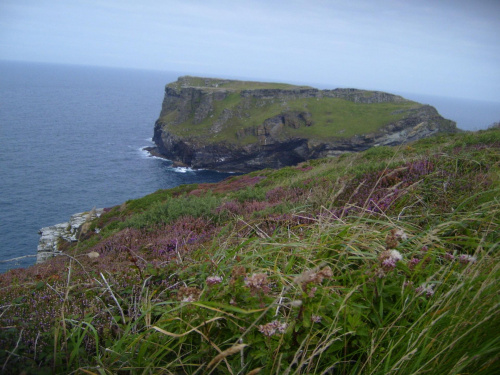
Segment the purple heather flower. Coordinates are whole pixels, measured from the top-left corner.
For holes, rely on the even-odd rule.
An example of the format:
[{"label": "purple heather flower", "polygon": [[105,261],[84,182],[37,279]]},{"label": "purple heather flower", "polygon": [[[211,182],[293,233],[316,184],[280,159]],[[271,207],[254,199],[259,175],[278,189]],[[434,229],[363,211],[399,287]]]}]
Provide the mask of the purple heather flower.
[{"label": "purple heather flower", "polygon": [[396,250],[386,250],[379,255],[379,260],[384,271],[390,271],[396,267],[396,263],[401,260],[402,260],[402,256],[400,252]]},{"label": "purple heather flower", "polygon": [[396,260],[393,258],[387,258],[382,261],[382,265],[386,270],[393,269],[396,267]]}]

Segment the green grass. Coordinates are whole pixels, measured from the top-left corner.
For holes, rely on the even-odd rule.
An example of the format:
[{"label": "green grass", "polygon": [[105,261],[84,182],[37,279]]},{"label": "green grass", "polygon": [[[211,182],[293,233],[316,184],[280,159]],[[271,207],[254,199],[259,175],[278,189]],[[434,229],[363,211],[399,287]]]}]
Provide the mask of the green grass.
[{"label": "green grass", "polygon": [[320,100],[312,99],[307,99],[304,104],[300,101],[295,101],[291,102],[290,107],[296,110],[301,110],[301,106],[307,111],[313,114],[313,126],[296,129],[288,129],[291,136],[301,137],[308,137],[314,139],[324,139],[347,138],[361,134],[373,133],[389,123],[395,122],[405,117],[406,113],[400,113],[394,114],[395,111],[414,108],[417,104],[411,101],[400,103],[386,103],[360,104],[345,100],[333,98],[324,98]]},{"label": "green grass", "polygon": [[[421,105],[412,101],[403,101],[384,103],[362,104],[345,99],[335,98],[326,98],[285,99],[277,97],[273,99],[243,98],[240,93],[244,90],[273,89],[288,90],[311,89],[308,87],[283,84],[213,79],[194,77],[182,77],[177,81],[168,85],[173,88],[179,89],[185,85],[201,88],[208,92],[220,90],[225,90],[227,95],[224,100],[213,100],[211,113],[200,123],[194,122],[194,112],[189,119],[183,123],[168,127],[169,132],[181,137],[201,139],[205,142],[226,142],[245,145],[256,142],[255,129],[263,124],[268,119],[287,113],[309,113],[312,126],[302,126],[297,129],[286,127],[281,131],[280,137],[284,139],[296,137],[303,137],[315,140],[328,140],[349,138],[355,135],[373,133],[385,125],[398,121],[408,115],[407,110],[417,108]],[[219,121],[224,110],[231,110],[231,115],[219,132],[213,133],[214,122]],[[176,123],[178,114],[175,110],[163,115],[160,120],[166,124]],[[359,91],[366,97],[371,96],[374,92],[368,91]]]},{"label": "green grass", "polygon": [[425,139],[406,146],[377,148],[339,158],[315,160],[279,170],[262,170],[214,184],[201,184],[160,191],[114,208],[93,223],[102,231],[85,235],[62,256],[24,270],[12,270],[0,276],[0,365],[4,373],[119,374],[442,374],[497,374],[500,367],[499,309],[500,179],[500,129]]},{"label": "green grass", "polygon": [[208,88],[212,90],[220,89],[233,90],[239,90],[237,91],[246,90],[269,89],[291,90],[300,89],[308,89],[312,87],[308,86],[300,86],[282,83],[264,82],[251,81],[233,80],[187,76],[183,76],[178,81],[170,83],[168,86],[174,88],[179,89],[186,85],[191,87],[204,88]]},{"label": "green grass", "polygon": [[[255,98],[249,109],[241,109],[241,99],[237,93],[232,93],[223,101],[215,101],[213,114],[199,124],[194,124],[192,120],[174,127],[170,127],[169,131],[179,136],[188,137],[198,137],[210,142],[225,141],[246,144],[256,142],[256,137],[250,134],[243,138],[237,138],[237,130],[256,128],[264,123],[268,119],[289,112],[307,112],[311,114],[312,126],[304,126],[297,129],[289,128],[284,128],[280,136],[284,139],[291,137],[303,137],[315,140],[329,140],[350,138],[355,135],[373,133],[385,125],[402,119],[408,114],[400,111],[414,108],[417,104],[413,102],[361,104],[338,98],[323,98],[318,100],[314,98],[292,100],[285,102],[263,102],[259,104]],[[221,132],[214,134],[210,132],[214,119],[218,119],[224,109],[232,110],[235,115],[231,118]],[[169,122],[171,113],[162,120]]]}]

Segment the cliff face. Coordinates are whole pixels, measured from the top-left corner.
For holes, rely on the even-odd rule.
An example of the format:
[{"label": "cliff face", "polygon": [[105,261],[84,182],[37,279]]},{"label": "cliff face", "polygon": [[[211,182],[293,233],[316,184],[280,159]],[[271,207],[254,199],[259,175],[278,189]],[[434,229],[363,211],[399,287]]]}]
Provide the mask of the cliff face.
[{"label": "cliff face", "polygon": [[85,225],[90,223],[90,221],[98,217],[103,213],[104,209],[94,209],[88,212],[78,213],[71,216],[69,222],[57,224],[49,227],[45,227],[39,230],[40,238],[37,250],[37,264],[45,262],[46,260],[62,253],[59,247],[61,241],[70,242],[76,242],[81,232],[86,230]]},{"label": "cliff face", "polygon": [[225,171],[247,172],[265,168],[277,168],[298,163],[310,159],[338,155],[345,152],[360,151],[378,145],[394,145],[408,142],[442,132],[458,132],[455,123],[441,117],[433,107],[409,101],[399,96],[381,92],[350,89],[320,90],[308,87],[266,83],[223,80],[192,77],[180,77],[177,81],[166,86],[161,114],[155,125],[153,140],[159,153],[175,162],[195,168],[204,168]]}]

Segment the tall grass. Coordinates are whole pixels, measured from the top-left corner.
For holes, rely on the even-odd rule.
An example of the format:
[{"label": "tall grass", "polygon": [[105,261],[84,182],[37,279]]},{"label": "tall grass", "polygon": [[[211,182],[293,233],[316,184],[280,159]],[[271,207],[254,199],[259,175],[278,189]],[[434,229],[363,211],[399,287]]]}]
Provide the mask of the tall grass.
[{"label": "tall grass", "polygon": [[[62,256],[27,270],[14,270],[0,276],[0,364],[6,373],[169,374],[496,374],[499,368],[498,249],[500,241],[498,159],[498,135],[480,133],[418,143],[408,148],[382,149],[331,160],[316,161],[293,168],[236,177],[222,183],[181,188],[175,196],[163,191],[140,202],[128,202],[126,207],[109,211],[98,225],[113,225],[113,230],[92,235]],[[129,208],[140,207],[135,214]]]}]

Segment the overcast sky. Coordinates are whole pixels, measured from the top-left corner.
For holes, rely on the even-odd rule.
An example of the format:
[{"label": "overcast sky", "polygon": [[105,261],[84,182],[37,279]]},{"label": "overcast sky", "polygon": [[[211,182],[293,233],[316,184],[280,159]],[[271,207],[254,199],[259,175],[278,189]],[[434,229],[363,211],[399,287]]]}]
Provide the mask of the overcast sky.
[{"label": "overcast sky", "polygon": [[285,82],[315,84],[323,88],[348,87],[500,101],[500,0],[257,0],[253,1],[219,0],[0,0],[0,59],[92,65],[173,71],[217,77],[246,78]]}]

